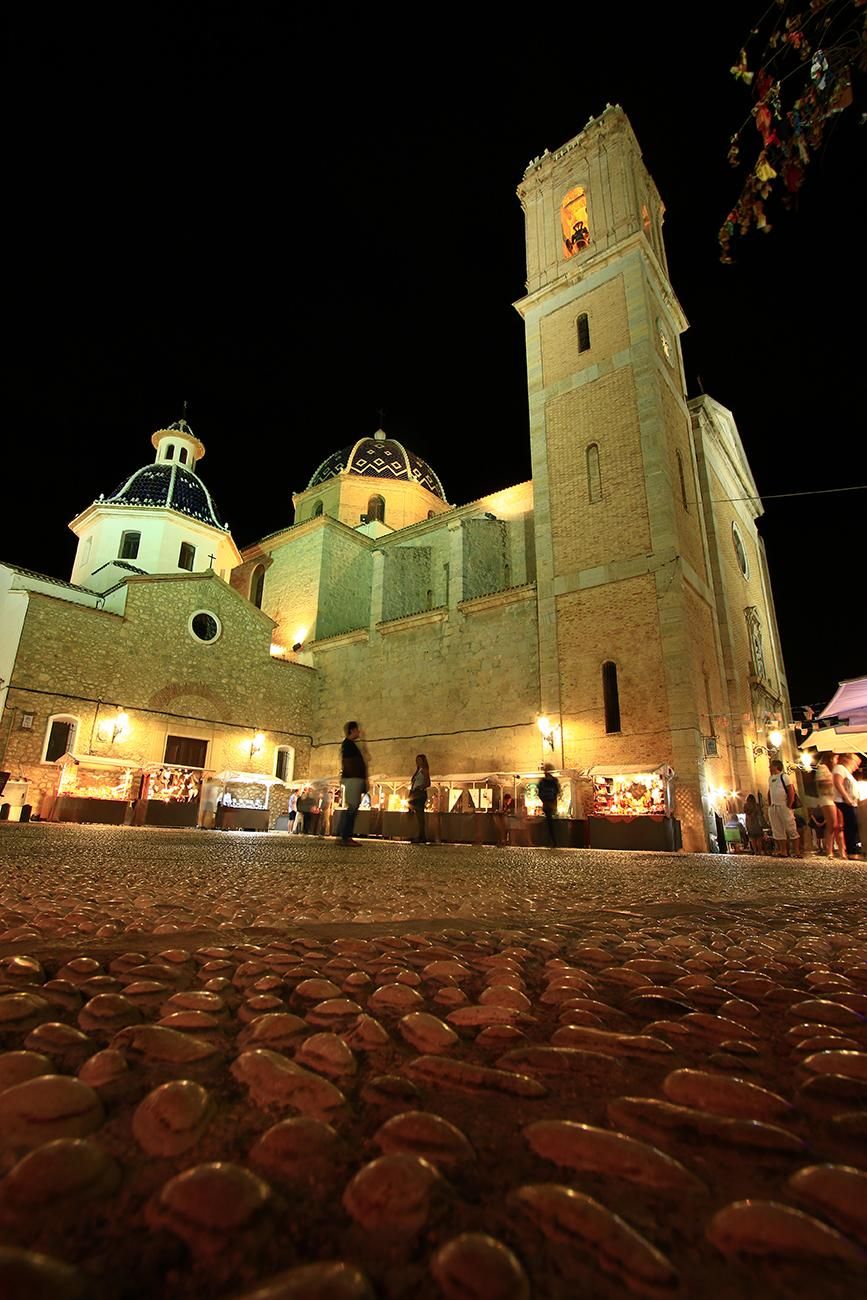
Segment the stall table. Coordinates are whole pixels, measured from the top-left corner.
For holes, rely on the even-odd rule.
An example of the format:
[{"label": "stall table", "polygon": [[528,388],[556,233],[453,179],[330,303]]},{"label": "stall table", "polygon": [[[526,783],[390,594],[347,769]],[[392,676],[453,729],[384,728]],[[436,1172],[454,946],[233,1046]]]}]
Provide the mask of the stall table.
[{"label": "stall table", "polygon": [[234,830],[267,831],[269,827],[269,810],[233,805],[225,805],[219,804],[216,811],[215,828],[219,830]]},{"label": "stall table", "polygon": [[111,824],[124,824],[131,805],[130,801],[81,796],[61,795],[56,801],[52,820],[63,822]]}]

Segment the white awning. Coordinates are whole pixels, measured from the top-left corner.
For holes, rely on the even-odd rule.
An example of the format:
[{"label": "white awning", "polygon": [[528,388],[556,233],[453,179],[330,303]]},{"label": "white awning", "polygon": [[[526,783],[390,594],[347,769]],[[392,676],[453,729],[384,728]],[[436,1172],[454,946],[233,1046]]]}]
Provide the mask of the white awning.
[{"label": "white awning", "polygon": [[798,747],[802,750],[816,749],[821,752],[827,751],[834,752],[867,753],[867,728],[841,727],[818,728]]},{"label": "white awning", "polygon": [[859,725],[862,729],[867,723],[867,675],[854,679],[850,679],[840,682],[836,693],[819,716],[823,718],[828,717],[837,717],[848,720],[850,726]]},{"label": "white awning", "polygon": [[286,784],[281,779],[274,776],[261,773],[251,773],[231,770],[227,770],[215,775],[209,779],[226,784],[238,783],[243,784],[254,784],[269,787],[276,784]]}]

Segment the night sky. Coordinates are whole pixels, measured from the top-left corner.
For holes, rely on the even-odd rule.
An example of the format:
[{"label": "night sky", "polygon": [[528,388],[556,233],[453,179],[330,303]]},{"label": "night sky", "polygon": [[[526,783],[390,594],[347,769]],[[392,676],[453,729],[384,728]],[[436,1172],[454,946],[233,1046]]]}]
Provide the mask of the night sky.
[{"label": "night sky", "polygon": [[190,423],[208,450],[200,471],[240,547],[291,522],[291,499],[327,454],[382,425],[433,465],[455,505],[530,477],[523,326],[511,304],[524,294],[523,219],[515,191],[530,158],[564,143],[611,102],[625,108],[666,206],[665,234],[671,278],[690,325],[683,341],[689,396],[703,390],[733,411],[767,509],[763,522],[793,703],[823,704],[841,680],[867,671],[862,631],[865,491],[770,500],[770,495],[865,485],[863,190],[867,134],[863,75],[854,106],[837,117],[793,211],[774,210],[772,233],[735,241],[736,265],[721,265],[716,234],[743,181],[726,160],[729,138],[750,114],[751,98],[729,72],[762,5],[564,8],[522,15],[486,6],[342,7],[179,3],[28,9],[13,19],[6,47],[4,300],[10,337],[3,354],[3,503],[0,509],[0,558],[68,578],[76,545],[67,521],[153,456],[150,433],[179,418],[188,401]]}]

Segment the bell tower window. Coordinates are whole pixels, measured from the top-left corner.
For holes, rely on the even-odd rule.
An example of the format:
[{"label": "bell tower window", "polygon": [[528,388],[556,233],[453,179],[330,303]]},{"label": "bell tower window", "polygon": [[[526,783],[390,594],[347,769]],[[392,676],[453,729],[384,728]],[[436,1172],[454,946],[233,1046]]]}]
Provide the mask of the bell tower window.
[{"label": "bell tower window", "polygon": [[165,447],[164,456],[165,460],[172,460],[174,456],[175,445],[170,443]]},{"label": "bell tower window", "polygon": [[180,464],[186,464],[187,460],[187,448],[181,447],[178,453],[178,459]]},{"label": "bell tower window", "polygon": [[588,495],[589,503],[599,502],[602,498],[600,455],[598,444],[593,443],[588,446],[586,453],[586,464]]},{"label": "bell tower window", "polygon": [[589,318],[587,313],[581,313],[577,318],[576,324],[578,347],[579,354],[590,350],[590,335]]},{"label": "bell tower window", "polygon": [[195,553],[195,547],[186,542],[182,542],[180,546],[178,561],[178,567],[185,570],[192,572],[194,567]]},{"label": "bell tower window", "polygon": [[368,500],[367,513],[368,521],[372,523],[375,519],[380,522],[384,522],[385,510],[385,502],[384,498],[378,495],[374,495]]},{"label": "bell tower window", "polygon": [[677,449],[676,456],[679,476],[679,480],[682,503],[685,510],[689,510],[683,459],[681,452]]},{"label": "bell tower window", "polygon": [[317,501],[314,506],[311,517],[320,517],[323,513],[323,505],[322,501]]}]

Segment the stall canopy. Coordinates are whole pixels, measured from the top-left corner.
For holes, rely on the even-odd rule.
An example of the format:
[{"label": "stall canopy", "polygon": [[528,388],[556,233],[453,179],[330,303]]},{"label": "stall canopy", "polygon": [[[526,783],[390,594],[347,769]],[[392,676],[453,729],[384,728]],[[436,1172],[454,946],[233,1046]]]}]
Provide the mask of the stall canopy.
[{"label": "stall canopy", "polygon": [[[800,745],[801,749],[815,749],[823,751],[867,753],[867,675],[858,678],[842,681],[833,697],[819,716],[819,725]],[[822,727],[820,722],[824,719],[835,719],[834,725]]]},{"label": "stall canopy", "polygon": [[857,678],[844,681],[839,684],[837,691],[820,715],[820,719],[828,718],[839,719],[836,730],[842,734],[856,731],[867,732],[867,675]]}]

